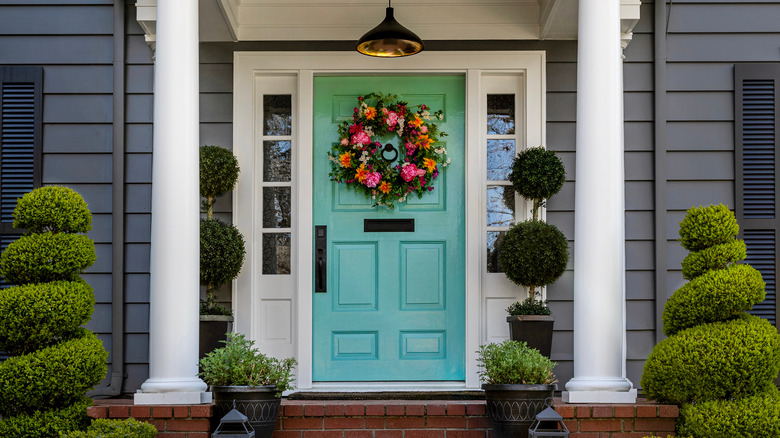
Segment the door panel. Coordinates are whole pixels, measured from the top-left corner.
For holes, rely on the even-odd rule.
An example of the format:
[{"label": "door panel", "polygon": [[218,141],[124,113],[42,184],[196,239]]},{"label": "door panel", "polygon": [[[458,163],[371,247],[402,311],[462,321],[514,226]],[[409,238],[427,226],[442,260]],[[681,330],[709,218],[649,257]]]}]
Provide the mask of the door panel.
[{"label": "door panel", "polygon": [[[316,77],[314,83],[314,129],[313,210],[314,224],[328,226],[326,293],[313,293],[313,381],[362,381],[465,380],[465,374],[464,140],[465,84],[463,76],[447,76],[412,76]],[[397,203],[395,208],[372,207],[373,201],[343,184],[329,181],[330,162],[326,154],[338,139],[337,126],[342,120],[351,120],[357,97],[374,91],[396,94],[411,106],[425,104],[434,110],[442,109],[446,118],[434,122],[449,135],[442,138],[451,162],[435,181],[435,189],[422,197],[410,196],[406,203]],[[412,219],[415,231],[364,232],[365,219]],[[398,146],[398,137],[388,137],[380,140]]]}]

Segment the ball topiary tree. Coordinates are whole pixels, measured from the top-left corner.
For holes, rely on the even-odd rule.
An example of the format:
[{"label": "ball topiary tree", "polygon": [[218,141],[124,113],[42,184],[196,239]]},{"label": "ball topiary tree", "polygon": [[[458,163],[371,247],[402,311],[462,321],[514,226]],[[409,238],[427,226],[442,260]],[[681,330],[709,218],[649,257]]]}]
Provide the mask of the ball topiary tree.
[{"label": "ball topiary tree", "polygon": [[222,285],[231,281],[237,277],[242,266],[245,254],[245,243],[243,237],[235,226],[213,218],[213,209],[215,200],[234,188],[240,170],[237,159],[230,150],[218,146],[209,145],[200,147],[200,195],[203,199],[202,206],[207,217],[200,222],[200,284],[206,287],[206,301],[201,301],[200,314],[230,315],[231,311],[217,303],[217,293]]},{"label": "ball topiary tree", "polygon": [[745,313],[765,298],[764,283],[759,272],[749,265],[736,263],[746,258],[745,243],[735,239],[739,229],[734,214],[722,205],[691,208],[680,225],[680,240],[683,247],[692,252],[682,262],[684,278],[691,280],[674,292],[666,304],[662,316],[665,334],[669,337],[656,345],[645,363],[641,384],[649,398],[682,406],[677,430],[680,435],[701,438],[742,436],[765,437],[780,437],[780,395],[772,382],[780,370],[780,335],[768,321]]},{"label": "ball topiary tree", "polygon": [[565,169],[563,163],[555,152],[541,147],[525,149],[514,159],[510,179],[519,195],[532,202],[532,219],[513,225],[502,238],[499,250],[499,264],[509,279],[516,284],[529,287],[529,296],[525,301],[515,303],[506,310],[512,315],[525,314],[550,314],[549,309],[541,303],[536,303],[537,288],[555,282],[564,273],[569,257],[568,242],[564,234],[555,226],[539,220],[539,211],[546,201],[562,189],[565,179]]},{"label": "ball topiary tree", "polygon": [[0,273],[6,281],[17,285],[0,291],[0,349],[12,356],[0,364],[0,437],[57,437],[66,432],[85,429],[89,424],[85,408],[92,403],[84,395],[106,375],[107,353],[95,335],[82,327],[91,317],[95,301],[92,288],[78,276],[95,261],[94,243],[84,234],[91,229],[91,215],[86,204],[79,194],[65,187],[43,187],[24,195],[18,202],[13,214],[15,228],[26,228],[26,234],[10,244],[0,257]]}]

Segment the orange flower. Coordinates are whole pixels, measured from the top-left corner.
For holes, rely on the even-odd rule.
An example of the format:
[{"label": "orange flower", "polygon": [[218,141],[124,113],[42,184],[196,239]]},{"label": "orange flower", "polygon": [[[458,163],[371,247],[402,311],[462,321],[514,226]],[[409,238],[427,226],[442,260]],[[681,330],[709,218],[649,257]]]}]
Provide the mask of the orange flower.
[{"label": "orange flower", "polygon": [[413,119],[408,121],[408,126],[412,127],[413,128],[419,127],[423,122],[419,115],[415,114],[413,118]]},{"label": "orange flower", "polygon": [[436,168],[436,161],[432,159],[428,158],[424,158],[423,162],[423,166],[427,168],[429,172],[433,172]]},{"label": "orange flower", "polygon": [[365,164],[361,164],[361,165],[357,170],[355,177],[360,183],[364,182],[366,178],[368,173],[365,167]]},{"label": "orange flower", "polygon": [[339,156],[339,161],[341,166],[345,168],[353,167],[352,166],[351,160],[353,155],[349,152],[345,152]]},{"label": "orange flower", "polygon": [[432,144],[432,140],[427,136],[429,135],[421,135],[417,138],[416,142],[417,146],[426,150],[428,150]]},{"label": "orange flower", "polygon": [[373,120],[377,114],[376,109],[373,107],[367,107],[364,113],[367,120]]},{"label": "orange flower", "polygon": [[384,181],[380,184],[379,189],[382,193],[387,194],[391,191],[392,187],[388,182]]}]

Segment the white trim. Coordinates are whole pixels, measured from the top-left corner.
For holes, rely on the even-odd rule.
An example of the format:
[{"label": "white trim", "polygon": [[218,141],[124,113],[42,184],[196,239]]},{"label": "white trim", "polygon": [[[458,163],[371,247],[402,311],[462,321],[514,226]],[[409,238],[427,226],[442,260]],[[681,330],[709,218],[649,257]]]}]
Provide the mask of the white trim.
[{"label": "white trim", "polygon": [[[295,102],[298,108],[293,137],[297,138],[297,150],[294,163],[294,186],[297,190],[297,223],[294,227],[297,266],[295,302],[293,306],[296,337],[295,349],[299,364],[297,372],[297,389],[315,389],[311,374],[312,354],[312,278],[310,266],[312,258],[312,163],[313,79],[315,75],[367,73],[460,73],[466,76],[466,157],[469,163],[466,169],[466,296],[466,382],[455,387],[479,388],[475,351],[484,340],[483,294],[480,283],[483,222],[482,206],[484,201],[482,142],[484,135],[480,125],[482,106],[481,80],[484,73],[525,73],[526,115],[525,144],[533,145],[544,144],[545,132],[545,51],[506,51],[488,52],[467,51],[461,52],[424,52],[416,56],[390,60],[366,57],[355,52],[235,52],[234,57],[234,150],[241,163],[251,163],[255,146],[255,78],[260,75],[296,75],[298,79]],[[252,246],[255,241],[254,170],[244,165],[234,195],[234,222],[247,238],[250,257],[257,252]],[[255,333],[250,311],[259,297],[258,273],[252,272],[258,261],[249,259],[236,282],[233,302],[237,330],[246,333]],[[258,344],[261,350],[274,347]],[[391,387],[402,388],[405,384],[401,383]]]}]

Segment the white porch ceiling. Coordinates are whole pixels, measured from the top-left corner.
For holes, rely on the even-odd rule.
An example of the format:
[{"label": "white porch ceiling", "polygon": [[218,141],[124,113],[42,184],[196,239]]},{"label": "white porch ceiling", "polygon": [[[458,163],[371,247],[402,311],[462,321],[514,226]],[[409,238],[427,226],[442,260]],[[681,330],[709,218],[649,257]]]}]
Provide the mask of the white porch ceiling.
[{"label": "white porch ceiling", "polygon": [[[379,23],[384,17],[387,0],[200,0],[200,29],[201,41],[279,41],[355,40]],[[524,40],[557,39],[569,40],[577,38],[577,24],[578,0],[428,0],[421,2],[414,0],[396,0],[392,2],[397,20],[425,40],[479,40],[502,39]],[[138,21],[144,29],[149,42],[153,43],[156,31],[156,0],[137,0]],[[621,30],[624,34],[624,40],[630,39],[630,33],[639,18],[640,0],[621,0]]]}]

